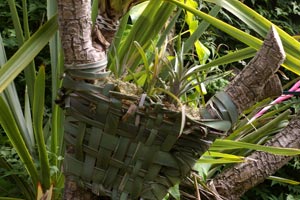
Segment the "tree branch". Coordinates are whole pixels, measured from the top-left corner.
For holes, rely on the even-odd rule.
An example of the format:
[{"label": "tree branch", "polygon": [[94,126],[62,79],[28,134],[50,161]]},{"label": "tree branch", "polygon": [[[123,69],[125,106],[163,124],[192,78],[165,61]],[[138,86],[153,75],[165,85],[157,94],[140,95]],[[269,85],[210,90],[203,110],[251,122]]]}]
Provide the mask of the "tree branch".
[{"label": "tree branch", "polygon": [[[235,200],[239,199],[244,193],[253,187],[261,183],[269,176],[275,173],[279,169],[287,163],[293,157],[289,156],[281,156],[259,151],[256,151],[248,157],[247,162],[241,163],[233,166],[222,173],[216,176],[208,185],[225,199]],[[264,145],[269,146],[291,148],[300,148],[300,113],[292,119],[286,128],[279,133],[273,138]]]},{"label": "tree branch", "polygon": [[[254,57],[248,64],[234,79],[225,89],[225,93],[229,96],[231,100],[238,110],[232,108],[231,105],[229,110],[225,100],[223,103],[221,97],[225,94],[218,95],[217,93],[209,102],[206,108],[210,114],[210,118],[220,118],[231,121],[233,125],[237,121],[237,116],[257,102],[266,98],[274,96],[278,96],[282,94],[281,82],[275,73],[283,62],[285,58],[285,53],[280,39],[275,27],[272,26],[261,48]],[[221,103],[224,107],[217,106]]]},{"label": "tree branch", "polygon": [[[274,74],[283,62],[285,58],[285,54],[279,36],[274,27],[272,27],[266,38],[260,50],[247,66],[231,83],[225,90],[237,107],[240,113],[251,106],[256,102],[270,96],[277,96],[281,94],[281,89],[280,82],[277,76]],[[209,183],[210,187],[218,193],[224,198],[233,200],[238,199],[249,189],[262,182],[269,176],[275,172],[290,160],[292,157],[275,155],[258,151],[249,156],[248,162],[235,165],[217,176]],[[285,129],[264,145],[271,146],[295,148],[299,148],[300,144],[300,126],[299,115],[297,115],[289,124]]]},{"label": "tree branch", "polygon": [[[245,110],[251,106],[256,102],[262,99],[267,98],[269,94],[274,95],[280,95],[282,91],[276,91],[271,87],[269,87],[271,93],[263,93],[266,84],[273,75],[278,69],[285,59],[285,55],[283,47],[281,41],[277,32],[274,26],[272,26],[261,48],[254,58],[250,61],[243,71],[235,78],[225,90],[225,92],[231,96],[233,101],[237,106],[240,113]],[[265,95],[267,96],[262,96],[261,94]]]}]

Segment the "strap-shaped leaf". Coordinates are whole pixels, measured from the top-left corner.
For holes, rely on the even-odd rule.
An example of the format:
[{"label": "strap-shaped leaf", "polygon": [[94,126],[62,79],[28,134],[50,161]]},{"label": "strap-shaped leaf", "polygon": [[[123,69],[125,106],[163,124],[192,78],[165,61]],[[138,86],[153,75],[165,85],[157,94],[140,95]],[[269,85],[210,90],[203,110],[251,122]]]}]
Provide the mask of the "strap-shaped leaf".
[{"label": "strap-shaped leaf", "polygon": [[0,117],[0,121],[1,125],[5,131],[10,141],[21,159],[25,165],[27,170],[31,176],[33,182],[35,186],[37,186],[38,180],[38,173],[30,154],[20,133],[13,116],[6,103],[4,99],[0,96],[0,113],[1,113]]},{"label": "strap-shaped leaf", "polygon": [[53,35],[57,30],[58,26],[57,21],[57,16],[55,15],[40,28],[33,36],[29,38],[17,52],[6,62],[0,70],[0,93],[13,81],[15,77],[21,73],[21,72],[35,57],[44,47],[49,41]]},{"label": "strap-shaped leaf", "polygon": [[225,140],[217,139],[210,149],[215,150],[219,148],[236,149],[241,149],[241,148],[257,150],[258,151],[262,151],[270,153],[277,155],[281,155],[285,156],[289,155],[290,156],[298,155],[300,154],[300,150],[299,149],[287,148],[278,147],[270,146],[265,146],[243,142],[233,141],[229,140]]},{"label": "strap-shaped leaf", "polygon": [[[300,74],[299,65],[300,61],[297,57],[300,48],[300,43],[278,27],[274,25],[266,19],[256,13],[252,10],[248,8],[239,1],[232,0],[228,1],[214,0],[206,0],[208,1],[216,3],[224,7],[234,14],[241,16],[241,19],[251,27],[254,27],[254,29],[264,36],[268,31],[272,25],[275,26],[283,42],[285,49],[287,55],[283,66],[289,70],[295,73]],[[182,3],[176,0],[165,0],[165,1],[173,3],[180,7],[185,9],[197,16],[207,21],[212,25],[249,46],[255,49],[259,49],[262,43],[261,40],[242,31],[224,22],[201,11],[197,10]]]},{"label": "strap-shaped leaf", "polygon": [[42,66],[39,71],[35,83],[33,105],[33,126],[35,135],[36,143],[38,148],[39,158],[41,166],[42,177],[41,182],[44,189],[49,189],[50,185],[50,168],[47,150],[46,148],[43,129],[43,118],[44,112],[45,90],[45,68],[46,67]]}]

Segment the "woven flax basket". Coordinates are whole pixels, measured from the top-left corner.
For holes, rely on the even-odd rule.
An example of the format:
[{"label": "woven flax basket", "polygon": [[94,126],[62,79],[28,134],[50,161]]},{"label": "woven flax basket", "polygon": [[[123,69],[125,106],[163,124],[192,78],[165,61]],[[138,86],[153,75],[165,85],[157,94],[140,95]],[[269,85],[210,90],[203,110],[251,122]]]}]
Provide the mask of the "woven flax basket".
[{"label": "woven flax basket", "polygon": [[[108,196],[114,199],[163,199],[169,188],[178,183],[188,175],[196,161],[208,148],[212,141],[227,128],[222,125],[216,127],[211,125],[218,121],[206,120],[194,120],[188,117],[185,118],[185,124],[181,135],[182,112],[167,110],[164,105],[154,102],[143,94],[139,97],[121,94],[114,84],[107,83],[100,86],[82,81],[77,78],[83,74],[69,68],[65,77],[61,94],[61,101],[66,112],[65,127],[65,141],[67,151],[65,155],[64,166],[65,175],[74,176],[81,185],[92,190],[95,194]],[[221,108],[226,111],[226,105],[214,105]],[[102,77],[108,76],[108,73],[100,73]],[[227,112],[220,112],[221,115],[227,115]],[[229,106],[233,105],[229,102]]]}]

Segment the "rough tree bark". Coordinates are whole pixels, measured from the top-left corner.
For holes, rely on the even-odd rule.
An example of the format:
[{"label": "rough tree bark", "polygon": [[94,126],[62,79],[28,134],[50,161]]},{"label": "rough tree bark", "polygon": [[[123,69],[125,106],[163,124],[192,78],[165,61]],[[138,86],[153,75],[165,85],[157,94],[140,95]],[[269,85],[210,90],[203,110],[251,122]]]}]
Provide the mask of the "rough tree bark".
[{"label": "rough tree bark", "polygon": [[[267,36],[266,37],[262,46],[255,56],[247,65],[231,82],[225,89],[224,92],[229,95],[231,99],[237,108],[239,115],[245,110],[249,108],[257,102],[266,98],[274,96],[279,96],[282,92],[281,85],[280,81],[278,77],[275,73],[283,62],[285,58],[285,53],[280,39],[276,29],[272,26]],[[213,97],[212,101],[208,103],[207,108],[213,118],[217,118],[224,117],[221,111],[216,110],[213,104]]]},{"label": "rough tree bark", "polygon": [[[81,64],[94,63],[99,61],[106,60],[106,55],[104,50],[98,47],[102,47],[100,43],[96,49],[92,44],[91,34],[92,30],[91,15],[90,13],[91,9],[91,1],[89,0],[78,1],[68,0],[58,0],[59,28],[62,45],[64,52],[64,59],[66,71],[69,68],[75,68]],[[64,199],[95,199],[95,197],[92,193],[87,191],[79,186],[75,180],[75,178],[65,173],[65,182]],[[65,152],[70,154],[74,153],[74,149],[71,147],[67,147]]]},{"label": "rough tree bark", "polygon": [[281,41],[277,32],[273,26],[272,26],[260,50],[252,60],[250,61],[245,69],[244,73],[240,73],[230,84],[225,90],[226,93],[230,95],[232,99],[237,106],[240,113],[251,106],[255,103],[269,96],[276,96],[280,95],[282,91],[275,90],[272,88],[278,87],[278,81],[273,80],[269,81],[270,77],[275,78],[274,74],[278,69],[285,59],[285,55],[283,47]]},{"label": "rough tree bark", "polygon": [[[78,70],[82,71],[97,67],[102,71],[105,71],[107,62],[107,50],[113,39],[114,35],[118,28],[118,20],[134,5],[144,0],[130,0],[123,2],[122,9],[120,10],[115,10],[111,3],[117,3],[113,1],[99,1],[99,10],[95,27],[92,27],[91,14],[91,0],[58,0],[59,31],[64,52],[65,75],[75,79],[77,78],[70,74],[72,70]],[[65,184],[64,199],[81,200],[79,199],[85,200],[100,198],[89,191],[88,191],[83,188],[77,183],[76,178],[65,174]],[[66,153],[73,154],[75,148],[69,145],[66,149]],[[96,84],[96,82],[89,80],[76,80],[80,81],[90,82]],[[101,84],[100,80],[97,84]],[[114,5],[119,8],[119,5]]]},{"label": "rough tree bark", "polygon": [[70,0],[58,0],[59,27],[62,44],[64,51],[64,60],[65,64],[70,65],[75,64],[73,65],[80,64],[91,63],[106,59],[105,51],[99,48],[95,48],[92,44],[91,34],[92,30],[91,13],[91,1],[89,0],[76,1]]},{"label": "rough tree bark", "polygon": [[[237,107],[239,112],[240,113],[248,108],[256,102],[270,96],[278,96],[282,93],[280,89],[281,85],[279,80],[275,73],[283,62],[285,58],[284,50],[279,36],[274,27],[272,27],[266,38],[260,50],[244,69],[230,84],[225,90]],[[220,196],[214,197],[217,199],[228,199],[235,200],[240,198],[246,191],[265,180],[269,176],[273,174],[291,159],[291,157],[285,156],[278,156],[264,152],[258,152],[260,151],[254,153],[249,157],[248,162],[239,164],[232,167],[220,174],[211,181],[208,185]],[[273,139],[266,143],[267,146],[289,147],[294,148],[299,148],[300,142],[299,136],[300,132],[299,127],[299,115],[291,121],[287,128],[280,133],[276,135]]]},{"label": "rough tree bark", "polygon": [[[281,156],[259,151],[256,151],[248,157],[247,162],[241,163],[233,166],[217,176],[209,183],[209,186],[220,195],[222,199],[237,200],[247,191],[258,184],[263,182],[267,177],[275,173],[279,169],[287,163],[293,157],[287,156]],[[292,148],[300,148],[300,113],[292,119],[286,128],[279,133],[273,138],[264,145],[269,146]]]},{"label": "rough tree bark", "polygon": [[[139,2],[138,0],[127,1],[122,10],[114,10],[109,1],[104,2],[99,0],[99,14],[97,20],[97,27],[92,31],[91,14],[91,0],[83,0],[79,1],[69,0],[58,0],[59,28],[62,44],[64,51],[66,76],[70,76],[70,78],[77,78],[72,76],[68,73],[74,69],[79,70],[89,69],[96,65],[101,66],[101,70],[105,70],[107,59],[106,51],[113,38],[118,26],[118,19],[133,5]],[[278,39],[278,35],[276,35],[276,31],[272,28],[260,52],[230,85],[225,91],[230,96],[240,112],[249,107],[257,101],[264,98],[281,93],[281,88],[278,78],[274,74],[280,65],[284,58],[283,49],[279,39],[276,44],[272,42]],[[66,175],[64,199],[97,199],[98,197],[80,187],[75,180],[77,178]],[[212,117],[220,117],[220,111],[214,109],[213,104],[207,106]],[[65,152],[70,154],[74,153],[74,147],[68,145]],[[273,81],[275,81],[275,87],[273,87]],[[88,80],[78,80],[81,81],[90,81]]]},{"label": "rough tree bark", "polygon": [[[249,156],[248,162],[237,164],[218,175],[208,185],[219,194],[221,198],[234,200],[238,199],[247,191],[251,188],[264,181],[266,178],[274,173],[289,161],[293,157],[285,156],[280,156],[258,151]],[[253,75],[257,76],[261,76],[258,70],[254,70],[250,67],[252,63],[259,63],[261,72],[269,69],[264,68],[267,64],[271,65],[275,63],[281,64],[284,60],[285,56],[281,42],[274,28],[273,27],[264,43],[262,48],[255,58],[250,62],[248,67],[249,73],[248,75],[242,74],[233,81],[225,91],[230,95],[237,106],[240,112],[249,107],[254,102],[250,102],[248,98],[252,98],[255,99],[257,94],[260,93],[255,91],[261,87],[259,82],[253,82]],[[298,114],[289,124],[286,128],[265,144],[267,146],[272,146],[292,148],[300,148],[300,120],[299,122],[300,115]],[[265,92],[269,94],[278,82],[274,76],[270,76],[272,77],[267,83],[263,93]],[[251,85],[251,91],[244,83],[245,81],[249,81],[249,85]],[[268,75],[274,73],[274,71],[268,71]],[[257,100],[263,99],[258,95]],[[264,79],[267,77],[260,77],[260,79]]]}]

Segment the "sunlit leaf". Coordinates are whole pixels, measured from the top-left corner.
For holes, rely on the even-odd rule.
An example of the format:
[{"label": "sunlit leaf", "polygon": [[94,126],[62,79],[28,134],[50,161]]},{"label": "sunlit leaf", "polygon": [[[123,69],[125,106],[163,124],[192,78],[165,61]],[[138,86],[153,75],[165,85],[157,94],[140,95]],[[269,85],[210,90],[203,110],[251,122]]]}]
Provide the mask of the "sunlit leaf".
[{"label": "sunlit leaf", "polygon": [[293,185],[300,185],[300,182],[298,181],[293,180],[281,177],[273,176],[269,176],[267,179],[281,183],[285,183]]},{"label": "sunlit leaf", "polygon": [[180,195],[179,184],[174,185],[176,186],[171,187],[168,191],[173,198],[177,200],[180,200]]},{"label": "sunlit leaf", "polygon": [[57,21],[57,16],[54,16],[48,21],[34,34],[27,40],[24,44],[3,66],[0,70],[0,92],[2,92],[14,79],[34,58],[43,48],[49,41],[53,35],[57,30],[58,26]]},{"label": "sunlit leaf", "polygon": [[256,144],[247,143],[243,142],[234,141],[223,139],[217,139],[213,144],[210,149],[210,150],[214,151],[222,149],[222,150],[227,149],[249,149],[267,152],[270,153],[277,155],[283,155],[288,156],[299,155],[300,153],[300,149],[286,148],[270,146],[264,146]]},{"label": "sunlit leaf", "polygon": [[238,163],[246,161],[243,159],[234,159],[218,158],[220,159],[206,158],[205,157],[200,159],[196,162],[198,163],[205,164],[205,163],[214,164],[221,164],[234,163]]},{"label": "sunlit leaf", "polygon": [[[176,0],[164,0],[168,2],[171,2],[201,18],[222,31],[233,37],[247,45],[257,50],[261,47],[262,41],[259,39],[230,25],[199,10],[197,10],[187,5]],[[297,74],[300,74],[300,65],[299,67],[300,60],[298,57],[299,53],[295,53],[300,51],[300,43],[292,37],[290,36],[282,30],[277,27],[276,28],[282,40],[286,53],[286,59],[283,65],[286,68]],[[242,10],[243,7],[241,2],[234,0],[230,1],[240,5],[234,8],[232,12],[236,12],[239,8],[246,14],[251,12],[251,14],[255,13],[254,11]],[[255,17],[251,16],[252,24],[259,23],[257,22],[263,21],[263,23],[266,23],[266,18],[265,20],[257,20],[256,15]],[[267,32],[270,28],[272,24],[268,24],[268,26],[262,26],[265,30],[263,31]],[[227,1],[217,1],[222,5]],[[264,18],[261,15],[260,18]]]}]

